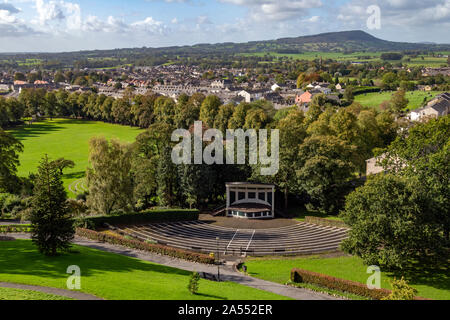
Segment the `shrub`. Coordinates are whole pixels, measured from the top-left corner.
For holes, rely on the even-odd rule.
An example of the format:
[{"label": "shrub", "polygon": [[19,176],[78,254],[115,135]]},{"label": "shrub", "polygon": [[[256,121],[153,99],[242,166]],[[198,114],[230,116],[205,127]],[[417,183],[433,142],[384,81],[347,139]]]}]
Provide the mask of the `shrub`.
[{"label": "shrub", "polygon": [[188,286],[188,290],[193,294],[197,294],[199,288],[199,284],[200,276],[198,272],[195,272],[191,275]]},{"label": "shrub", "polygon": [[76,233],[78,236],[102,242],[106,242],[115,245],[119,245],[139,250],[160,254],[199,263],[210,264],[214,264],[214,259],[208,255],[186,250],[178,249],[157,244],[153,244],[133,239],[127,239],[122,236],[102,233],[87,229],[77,228]]},{"label": "shrub", "polygon": [[406,280],[405,281],[403,277],[399,280],[394,279],[391,283],[392,289],[392,290],[391,294],[386,297],[382,298],[382,300],[414,300],[416,293],[417,295],[417,291],[416,289],[409,286]]},{"label": "shrub", "polygon": [[0,233],[27,233],[31,232],[31,225],[27,224],[19,225],[13,224],[15,225],[0,225]]},{"label": "shrub", "polygon": [[[370,289],[365,285],[358,282],[342,279],[305,270],[295,268],[291,270],[291,281],[297,283],[301,283],[301,282],[313,284],[333,290],[337,290],[354,294],[366,297],[377,300],[380,300],[387,297],[391,294],[391,291],[386,289]],[[425,298],[418,297],[414,297],[415,300],[424,300]]]},{"label": "shrub", "polygon": [[379,87],[362,86],[360,87],[354,88],[353,93],[354,96],[360,95],[368,93],[380,92],[381,90],[381,88]]}]

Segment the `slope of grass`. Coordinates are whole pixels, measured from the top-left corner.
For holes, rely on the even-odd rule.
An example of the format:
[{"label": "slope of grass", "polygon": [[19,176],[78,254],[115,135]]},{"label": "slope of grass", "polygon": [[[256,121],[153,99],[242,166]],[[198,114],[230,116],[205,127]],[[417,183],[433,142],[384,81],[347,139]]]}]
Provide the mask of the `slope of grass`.
[{"label": "slope of grass", "polygon": [[[291,268],[299,268],[324,274],[339,278],[355,281],[365,284],[368,278],[371,274],[367,274],[367,267],[360,258],[347,256],[328,258],[316,257],[274,259],[256,258],[248,259],[245,264],[250,275],[266,280],[281,283],[285,283],[289,280]],[[381,270],[381,288],[391,289],[390,282],[395,277],[399,278],[403,276],[407,279],[410,285],[418,290],[418,295],[424,297],[434,299],[450,300],[450,271],[448,266],[443,266],[439,269],[430,270],[426,269],[411,271],[405,271],[395,274]]]},{"label": "slope of grass", "polygon": [[53,160],[62,157],[75,161],[75,168],[65,170],[64,183],[66,187],[75,181],[84,177],[86,169],[88,165],[88,156],[89,150],[88,143],[90,138],[94,136],[103,136],[108,139],[115,138],[125,142],[133,142],[135,138],[142,130],[132,127],[109,124],[101,122],[88,121],[64,119],[53,119],[34,123],[30,126],[26,125],[21,126],[10,131],[13,135],[21,141],[24,146],[24,152],[20,154],[20,166],[17,173],[21,176],[26,176],[31,172],[36,172],[41,158],[46,154]]},{"label": "slope of grass", "polygon": [[187,288],[191,272],[160,265],[128,257],[74,245],[73,252],[54,257],[46,257],[38,253],[30,240],[0,241],[0,281],[44,286],[67,289],[66,284],[67,279],[70,275],[66,273],[67,267],[71,265],[78,265],[81,270],[81,291],[107,299],[140,300],[221,300],[234,299],[239,300],[254,299],[259,300],[288,299],[278,295],[229,282],[216,282],[200,279],[199,295],[192,295]]},{"label": "slope of grass", "polygon": [[18,289],[8,288],[4,288],[0,287],[0,300],[73,300],[70,298],[64,297],[45,293],[29,290]]},{"label": "slope of grass", "polygon": [[[369,93],[355,96],[355,101],[360,103],[365,106],[371,107],[379,110],[380,105],[385,101],[389,101],[391,98],[394,92],[382,92],[378,93]],[[413,91],[409,92],[406,92],[406,97],[409,101],[407,109],[414,110],[421,107],[423,103],[425,98],[429,101],[442,92],[438,91],[427,92],[419,91]]]}]

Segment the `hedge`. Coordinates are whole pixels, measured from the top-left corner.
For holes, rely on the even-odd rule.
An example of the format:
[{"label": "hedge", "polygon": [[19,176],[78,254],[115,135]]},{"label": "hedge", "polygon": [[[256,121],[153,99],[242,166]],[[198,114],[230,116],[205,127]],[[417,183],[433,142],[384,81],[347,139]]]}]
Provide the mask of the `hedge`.
[{"label": "hedge", "polygon": [[194,262],[206,264],[214,264],[216,260],[208,255],[161,245],[157,244],[153,244],[132,239],[126,239],[125,237],[103,233],[87,229],[77,228],[76,231],[76,235],[82,237],[97,241],[109,243],[115,245],[119,245],[134,249],[155,253],[162,255],[169,256]]},{"label": "hedge", "polygon": [[348,227],[343,221],[326,219],[318,217],[308,216],[305,217],[305,222],[308,223],[315,224],[332,227],[343,228],[348,228]]},{"label": "hedge", "polygon": [[9,225],[0,225],[0,233],[27,233],[31,232],[31,225],[27,224],[21,224],[23,225],[17,224],[19,225],[13,224]]},{"label": "hedge", "polygon": [[[370,289],[365,285],[361,283],[343,279],[337,278],[330,276],[305,270],[295,268],[291,270],[291,281],[295,283],[302,283],[300,282],[308,283],[324,287],[326,288],[354,294],[361,296],[366,297],[377,300],[380,300],[390,294],[392,290],[382,289]],[[420,297],[415,297],[415,300],[429,300],[424,298]]]},{"label": "hedge", "polygon": [[362,86],[360,87],[355,87],[353,91],[353,95],[355,96],[364,94],[369,93],[373,93],[382,91],[380,87],[371,87],[365,86],[367,87]]},{"label": "hedge", "polygon": [[198,210],[169,209],[163,210],[153,210],[136,213],[125,214],[106,216],[105,215],[99,216],[91,216],[83,218],[78,222],[78,225],[84,225],[95,228],[103,227],[105,224],[114,225],[138,224],[147,223],[159,223],[168,222],[189,221],[198,220],[199,214]]}]

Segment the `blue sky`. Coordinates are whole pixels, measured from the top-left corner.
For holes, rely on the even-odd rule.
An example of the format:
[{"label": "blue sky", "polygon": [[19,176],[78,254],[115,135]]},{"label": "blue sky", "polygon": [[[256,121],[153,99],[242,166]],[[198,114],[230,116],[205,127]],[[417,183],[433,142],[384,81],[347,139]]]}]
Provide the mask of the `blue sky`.
[{"label": "blue sky", "polygon": [[[387,40],[415,42],[432,41],[442,43],[450,43],[450,0],[262,0],[70,0],[0,0],[0,52],[37,51],[69,51],[131,47],[157,47],[175,45],[191,45],[196,43],[241,42],[299,36],[324,32],[360,29]],[[371,14],[366,11],[373,4],[380,9],[381,24],[379,29],[368,29],[367,21]]]}]

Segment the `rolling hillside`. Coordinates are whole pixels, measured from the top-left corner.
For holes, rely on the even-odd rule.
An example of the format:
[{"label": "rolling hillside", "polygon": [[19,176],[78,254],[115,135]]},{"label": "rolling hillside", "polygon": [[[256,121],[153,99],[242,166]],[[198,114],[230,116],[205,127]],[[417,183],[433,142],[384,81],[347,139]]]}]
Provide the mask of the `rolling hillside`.
[{"label": "rolling hillside", "polygon": [[[39,61],[53,63],[52,67],[73,66],[75,61],[87,61],[81,66],[90,66],[88,62],[95,61],[104,62],[109,59],[119,64],[135,64],[143,59],[151,58],[151,65],[164,64],[172,59],[187,58],[202,58],[212,56],[221,57],[245,53],[263,53],[267,52],[284,53],[322,52],[369,52],[413,50],[418,51],[450,51],[450,44],[434,44],[393,42],[380,39],[360,30],[326,33],[315,35],[264,41],[255,41],[244,43],[199,44],[192,46],[179,46],[160,48],[130,48],[107,50],[101,50],[55,53],[28,53],[0,54],[0,65],[13,61],[25,60],[30,61]],[[110,66],[105,63],[100,63],[101,66]]]}]

